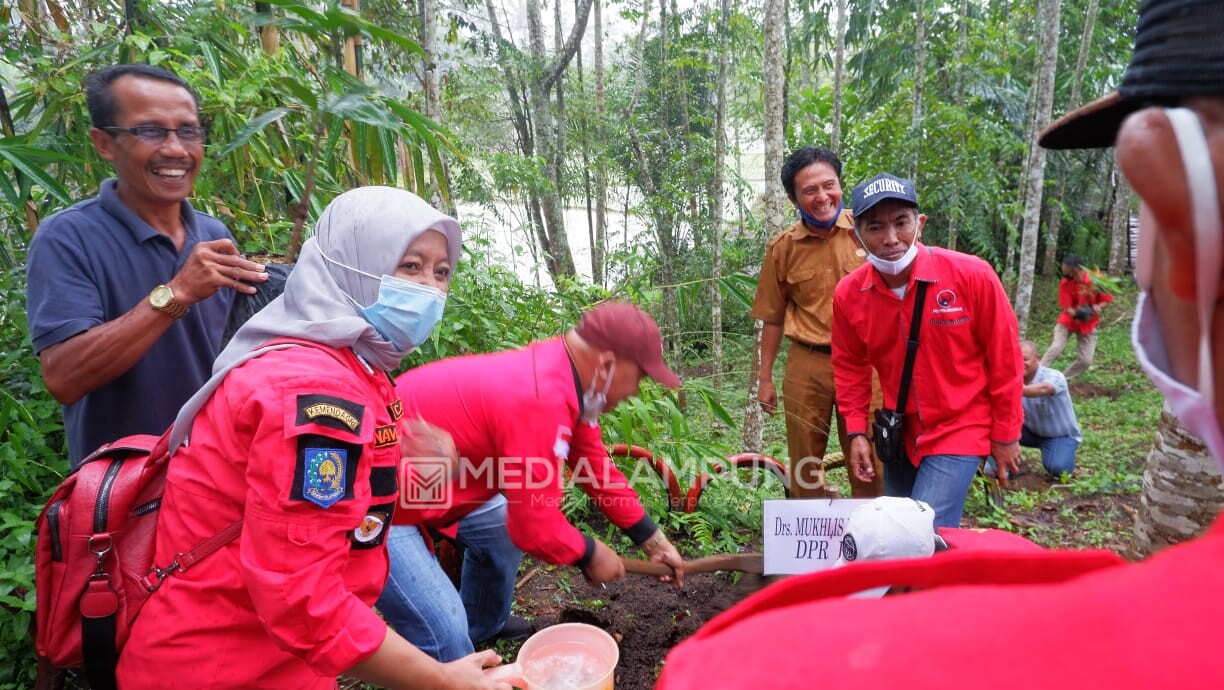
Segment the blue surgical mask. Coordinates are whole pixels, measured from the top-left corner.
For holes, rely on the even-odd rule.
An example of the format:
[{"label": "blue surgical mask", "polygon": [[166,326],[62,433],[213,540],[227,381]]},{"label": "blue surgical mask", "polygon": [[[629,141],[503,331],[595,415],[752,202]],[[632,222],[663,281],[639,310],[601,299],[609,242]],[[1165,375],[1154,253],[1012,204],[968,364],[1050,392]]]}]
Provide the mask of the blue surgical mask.
[{"label": "blue surgical mask", "polygon": [[382,275],[377,301],[361,310],[362,315],[380,334],[397,349],[406,353],[423,344],[443,315],[447,295],[435,288],[391,275]]},{"label": "blue surgical mask", "polygon": [[828,229],[834,226],[840,218],[843,208],[843,203],[839,200],[839,206],[830,221],[824,222],[818,220],[809,214],[800,206],[796,205],[796,207],[802,220],[812,227],[823,229]]}]

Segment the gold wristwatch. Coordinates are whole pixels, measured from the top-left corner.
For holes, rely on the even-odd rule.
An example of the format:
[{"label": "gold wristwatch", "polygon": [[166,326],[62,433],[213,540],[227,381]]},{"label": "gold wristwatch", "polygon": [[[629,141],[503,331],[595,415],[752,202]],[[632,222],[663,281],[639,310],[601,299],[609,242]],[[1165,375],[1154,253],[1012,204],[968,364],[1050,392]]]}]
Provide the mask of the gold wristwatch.
[{"label": "gold wristwatch", "polygon": [[163,284],[155,287],[150,293],[148,297],[148,301],[153,308],[169,315],[176,319],[180,319],[188,313],[188,307],[176,301],[174,295],[173,290],[167,285]]}]

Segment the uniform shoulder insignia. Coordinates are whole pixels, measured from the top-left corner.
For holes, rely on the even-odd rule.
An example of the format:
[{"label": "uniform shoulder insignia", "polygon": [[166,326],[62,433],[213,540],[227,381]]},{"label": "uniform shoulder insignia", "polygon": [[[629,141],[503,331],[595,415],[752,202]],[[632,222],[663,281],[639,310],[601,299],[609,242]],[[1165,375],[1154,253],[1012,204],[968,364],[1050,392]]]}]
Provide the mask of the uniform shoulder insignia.
[{"label": "uniform shoulder insignia", "polygon": [[296,422],[299,426],[311,423],[359,434],[363,423],[365,408],[359,403],[334,396],[322,394],[298,394]]},{"label": "uniform shoulder insignia", "polygon": [[298,450],[293,483],[291,487],[290,500],[309,501],[325,509],[342,500],[353,499],[357,467],[362,454],[361,445],[349,444],[327,437],[309,434],[298,437]]},{"label": "uniform shoulder insignia", "polygon": [[356,549],[369,549],[382,545],[394,508],[394,503],[388,504],[371,506],[359,525],[351,531],[352,547]]},{"label": "uniform shoulder insignia", "polygon": [[346,489],[346,470],[348,466],[347,451],[343,449],[323,448],[306,448],[305,453],[305,477],[302,490],[305,498],[325,508],[329,507],[343,497]]}]

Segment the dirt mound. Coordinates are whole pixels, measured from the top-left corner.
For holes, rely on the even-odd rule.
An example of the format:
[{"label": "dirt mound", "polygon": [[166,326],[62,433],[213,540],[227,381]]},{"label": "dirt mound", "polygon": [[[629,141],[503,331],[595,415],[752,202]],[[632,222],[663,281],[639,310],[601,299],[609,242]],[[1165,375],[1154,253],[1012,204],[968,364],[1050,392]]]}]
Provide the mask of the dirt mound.
[{"label": "dirt mound", "polygon": [[[601,627],[619,641],[621,658],[617,671],[616,688],[623,690],[643,690],[652,688],[669,649],[694,633],[707,621],[765,585],[772,579],[749,575],[737,576],[722,573],[700,574],[686,577],[684,590],[676,590],[649,577],[631,576],[602,588],[590,587],[575,569],[536,565],[529,568],[523,585],[516,590],[516,612],[531,617],[537,629],[562,622],[581,622]],[[518,650],[498,649],[506,657]]]}]

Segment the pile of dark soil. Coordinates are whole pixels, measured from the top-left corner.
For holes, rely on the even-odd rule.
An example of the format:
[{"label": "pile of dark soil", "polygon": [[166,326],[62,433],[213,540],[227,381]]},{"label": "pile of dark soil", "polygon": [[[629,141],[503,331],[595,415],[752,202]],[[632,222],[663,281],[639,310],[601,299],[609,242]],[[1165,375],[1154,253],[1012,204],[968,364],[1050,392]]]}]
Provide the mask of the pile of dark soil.
[{"label": "pile of dark soil", "polygon": [[[589,586],[575,569],[528,565],[516,591],[516,613],[530,617],[537,629],[563,622],[588,623],[604,629],[619,641],[621,658],[617,668],[616,683],[617,690],[644,690],[652,688],[669,649],[691,635],[707,621],[765,585],[772,578],[724,573],[704,573],[686,577],[684,589],[677,590],[652,578],[631,575],[604,588]],[[505,658],[512,659],[516,648],[498,648]]]}]

